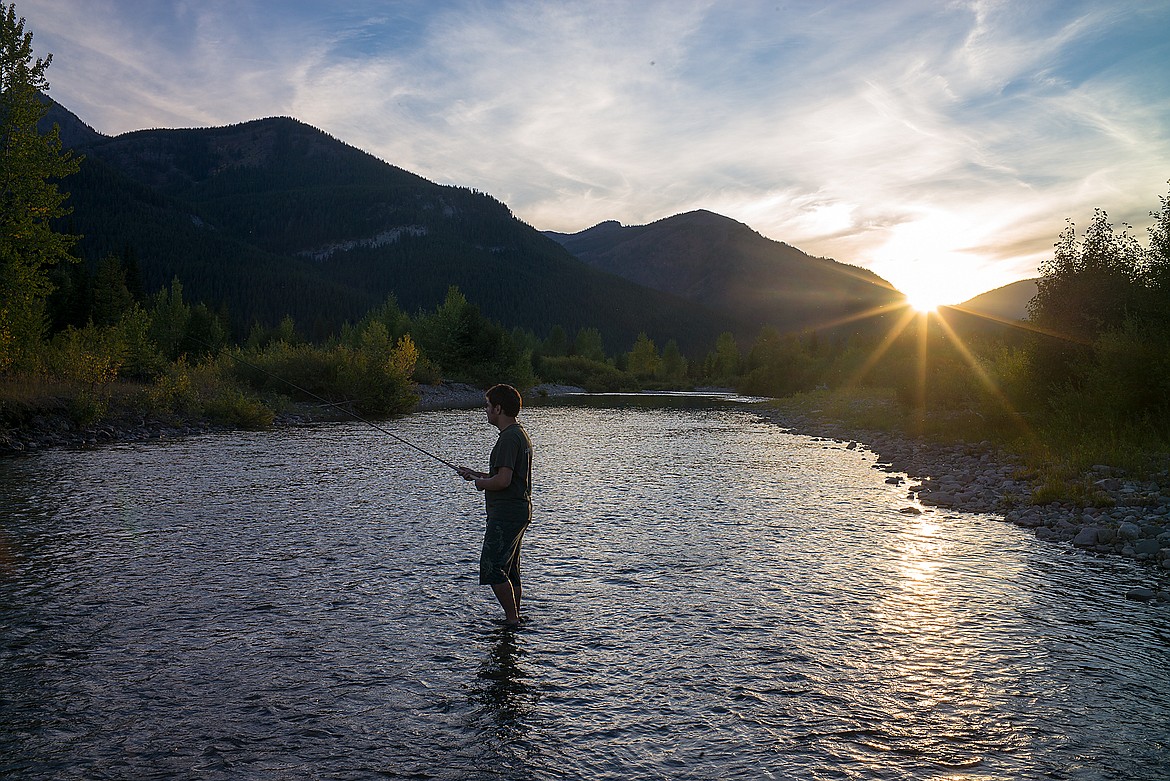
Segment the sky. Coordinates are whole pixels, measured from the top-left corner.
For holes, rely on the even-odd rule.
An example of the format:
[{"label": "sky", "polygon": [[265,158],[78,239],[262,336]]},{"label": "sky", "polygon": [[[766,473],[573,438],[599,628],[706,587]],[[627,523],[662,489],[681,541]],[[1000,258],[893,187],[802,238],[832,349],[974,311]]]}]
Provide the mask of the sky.
[{"label": "sky", "polygon": [[1164,0],[963,0],[703,1],[363,0],[16,0],[38,56],[52,53],[49,95],[101,133],[113,135],[140,129],[221,126],[269,116],[292,116],[428,180],[486,191],[536,229],[575,233],[607,219],[637,226],[696,209],[709,209],[809,253],[872,269],[913,298],[948,304],[1035,274],[1067,222],[1085,227],[1097,207],[1142,239],[1170,179],[1170,4]]}]

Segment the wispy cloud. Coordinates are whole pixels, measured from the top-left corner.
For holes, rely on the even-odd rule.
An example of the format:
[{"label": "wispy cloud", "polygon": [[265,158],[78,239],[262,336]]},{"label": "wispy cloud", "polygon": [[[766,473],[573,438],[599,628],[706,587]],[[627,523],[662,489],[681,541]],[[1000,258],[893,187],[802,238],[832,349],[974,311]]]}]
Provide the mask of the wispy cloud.
[{"label": "wispy cloud", "polygon": [[867,3],[569,2],[321,3],[240,0],[193,3],[41,0],[24,9],[37,46],[56,53],[50,73],[54,96],[104,133],[145,127],[223,124],[278,114],[293,115],[423,177],[487,190],[536,227],[574,232],[606,218],[640,224],[696,207],[715,210],[807,251],[871,267],[901,287],[951,284],[954,299],[1032,274],[1068,217],[1086,217],[1094,206],[1139,226],[1170,178],[1170,89],[1154,67],[1170,60],[1170,45],[1152,31],[1170,29],[1170,9],[1161,1],[1117,3],[901,2]]}]

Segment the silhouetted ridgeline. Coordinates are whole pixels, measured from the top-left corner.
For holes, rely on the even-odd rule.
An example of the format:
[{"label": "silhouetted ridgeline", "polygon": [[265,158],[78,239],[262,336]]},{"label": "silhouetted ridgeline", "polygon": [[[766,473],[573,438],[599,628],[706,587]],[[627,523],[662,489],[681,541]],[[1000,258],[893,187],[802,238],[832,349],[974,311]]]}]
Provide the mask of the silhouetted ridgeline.
[{"label": "silhouetted ridgeline", "polygon": [[588,265],[727,313],[734,313],[755,332],[767,324],[788,332],[821,329],[859,313],[901,304],[903,296],[873,272],[824,258],[815,258],[789,245],[768,239],[743,224],[705,209],[662,219],[648,225],[627,227],[610,220],[576,234],[547,233]]},{"label": "silhouetted ridgeline", "polygon": [[[343,322],[357,320],[392,293],[407,313],[435,307],[454,284],[490,319],[544,336],[554,324],[572,333],[583,327],[598,328],[610,350],[626,350],[641,331],[662,344],[673,338],[689,354],[702,354],[726,330],[747,341],[766,323],[784,330],[813,328],[901,298],[883,280],[861,269],[809,256],[711,212],[696,212],[636,228],[595,229],[554,241],[514,217],[505,205],[481,192],[435,184],[372,156],[291,118],[271,118],[220,128],[138,131],[111,138],[99,133],[55,103],[45,121],[61,125],[63,140],[86,156],[81,172],[62,183],[74,210],[58,229],[85,235],[77,249],[92,264],[110,252],[136,261],[147,294],[181,278],[188,298],[227,312],[239,332],[255,321],[271,326],[288,314],[313,338],[335,333]],[[594,246],[599,238],[621,239],[608,246]]]},{"label": "silhouetted ridgeline", "polygon": [[1037,293],[1037,279],[1025,279],[985,292],[966,301],[957,306],[962,310],[1002,320],[1011,321],[1025,320],[1028,316],[1028,306]]},{"label": "silhouetted ridgeline", "polygon": [[95,132],[57,105],[48,118],[69,129],[63,133],[86,157],[81,172],[62,183],[74,212],[58,229],[85,235],[77,249],[92,263],[109,253],[132,256],[139,267],[142,286],[149,294],[179,277],[189,298],[217,309],[224,305],[241,331],[256,320],[270,326],[288,314],[313,337],[335,333],[344,321],[354,322],[393,293],[405,311],[427,310],[441,303],[450,285],[458,286],[490,319],[543,334],[555,323],[572,332],[581,327],[598,327],[615,349],[627,347],[640,331],[699,350],[707,348],[717,333],[736,326],[728,317],[671,295],[648,289],[586,266],[548,238],[516,219],[502,202],[465,188],[440,186],[384,162],[291,118],[264,119],[224,128],[138,131],[109,139]]}]

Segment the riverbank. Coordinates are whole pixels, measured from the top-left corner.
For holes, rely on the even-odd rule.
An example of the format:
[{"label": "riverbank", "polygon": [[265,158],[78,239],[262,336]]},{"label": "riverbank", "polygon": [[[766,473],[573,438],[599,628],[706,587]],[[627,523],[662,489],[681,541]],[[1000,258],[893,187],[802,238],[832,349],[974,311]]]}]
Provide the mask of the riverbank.
[{"label": "riverbank", "polygon": [[[134,442],[192,436],[232,430],[233,426],[200,418],[158,418],[125,410],[110,414],[97,424],[79,427],[71,413],[68,400],[63,398],[44,405],[34,413],[23,417],[19,427],[5,429],[0,426],[0,456],[31,452],[53,448],[89,447],[120,442]],[[464,383],[443,382],[431,385],[417,385],[413,389],[419,398],[412,411],[480,407],[483,403],[483,389]],[[276,426],[303,425],[321,422],[352,419],[342,409],[321,403],[292,403],[278,413],[272,423]],[[584,392],[582,388],[544,384],[528,390],[525,398],[532,399]]]},{"label": "riverbank", "polygon": [[[760,416],[795,433],[822,438],[843,444],[848,448],[865,448],[877,456],[876,466],[888,472],[906,474],[907,505],[903,512],[916,513],[937,509],[1002,515],[1006,521],[1031,530],[1042,540],[1069,545],[1095,553],[1127,557],[1150,565],[1151,586],[1130,590],[1128,598],[1170,602],[1170,474],[1163,473],[1146,480],[1132,479],[1109,465],[1096,465],[1083,479],[1092,483],[1098,506],[1081,507],[1069,502],[1034,503],[1036,496],[1031,476],[1020,459],[988,442],[944,444],[884,431],[853,428],[810,411],[785,406],[759,408]],[[887,482],[901,485],[903,478],[891,475]]]},{"label": "riverbank", "polygon": [[[484,390],[470,384],[445,382],[435,385],[421,385],[414,388],[419,397],[415,411],[442,409],[469,408],[479,407],[484,404]],[[528,389],[524,395],[526,401],[586,392],[583,388],[571,386],[544,383]]]}]

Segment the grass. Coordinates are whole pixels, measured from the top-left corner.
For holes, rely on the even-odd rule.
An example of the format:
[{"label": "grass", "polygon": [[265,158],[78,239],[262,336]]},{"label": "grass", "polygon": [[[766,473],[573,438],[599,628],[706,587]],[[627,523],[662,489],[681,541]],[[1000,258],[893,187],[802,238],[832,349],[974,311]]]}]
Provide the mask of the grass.
[{"label": "grass", "polygon": [[80,429],[136,416],[164,420],[209,420],[241,428],[264,428],[272,424],[275,414],[274,404],[265,402],[228,381],[212,369],[179,367],[150,384],[124,380],[94,384],[36,374],[0,376],[0,428],[17,429],[40,417],[64,417]]},{"label": "grass", "polygon": [[30,411],[34,412],[53,408],[64,409],[68,400],[76,395],[78,383],[42,377],[0,375],[0,409],[9,414],[17,415]]}]

